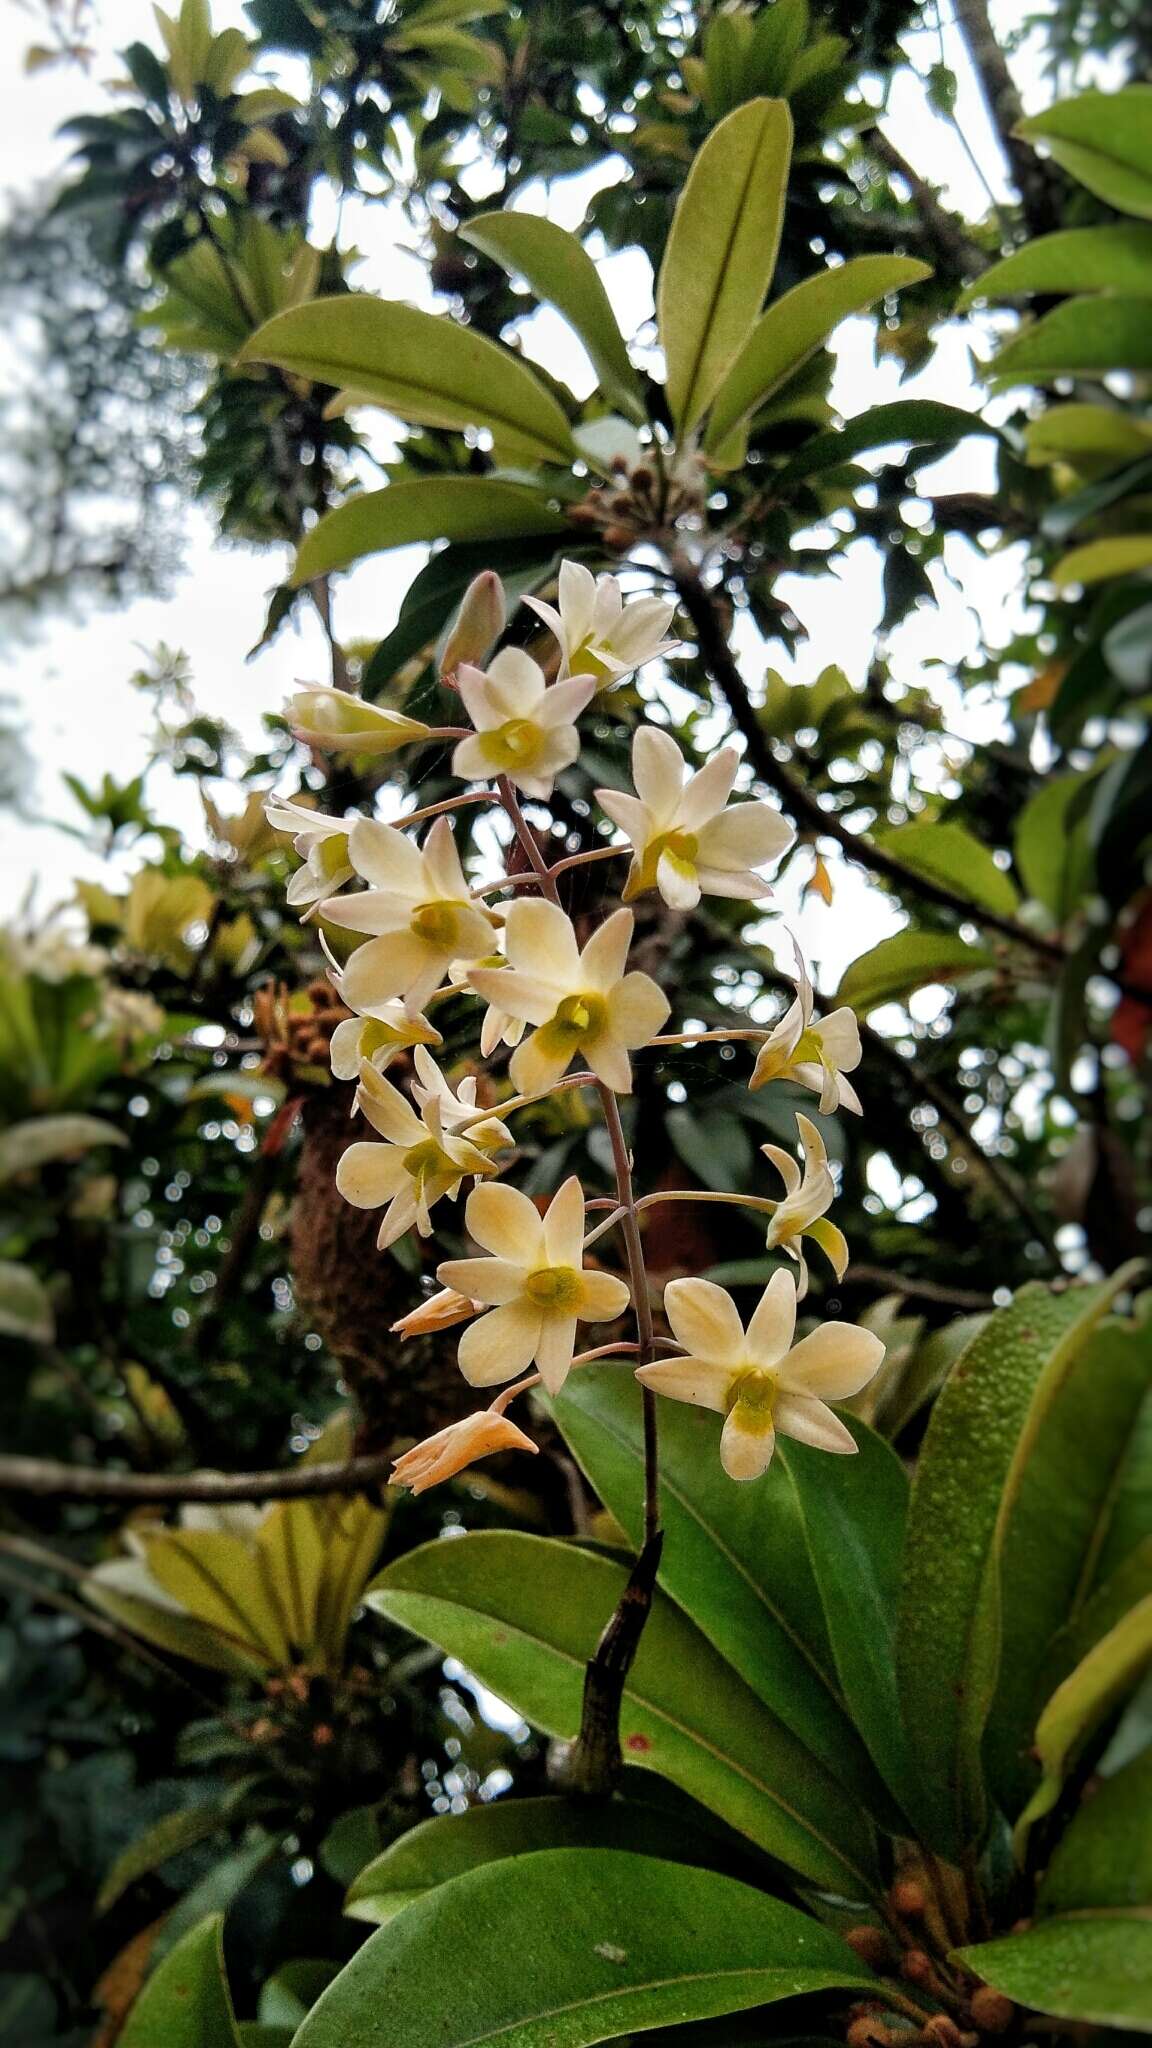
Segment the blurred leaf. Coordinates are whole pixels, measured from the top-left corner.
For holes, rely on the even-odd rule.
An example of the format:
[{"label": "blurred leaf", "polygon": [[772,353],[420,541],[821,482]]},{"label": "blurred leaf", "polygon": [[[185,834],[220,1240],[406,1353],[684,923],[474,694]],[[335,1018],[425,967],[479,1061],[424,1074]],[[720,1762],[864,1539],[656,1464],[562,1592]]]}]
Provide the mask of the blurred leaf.
[{"label": "blurred leaf", "polygon": [[977,301],[1040,293],[1114,291],[1125,295],[1152,296],[1152,229],[1130,224],[1097,224],[1089,228],[1069,229],[1038,237],[981,273],[959,296],[958,310]]},{"label": "blurred leaf", "polygon": [[849,1005],[861,1015],[885,1003],[901,1001],[918,988],[938,982],[948,984],[964,975],[994,967],[993,955],[952,935],[906,929],[882,941],[851,964],[842,977],[835,1002]]},{"label": "blurred leaf", "polygon": [[1088,586],[1110,578],[1129,574],[1152,567],[1152,534],[1130,534],[1097,540],[1087,543],[1064,556],[1052,571],[1053,580],[1059,588],[1075,584]]},{"label": "blurred leaf", "polygon": [[179,1853],[207,1839],[223,1826],[226,1818],[226,1802],[216,1799],[178,1808],[164,1816],[128,1845],[104,1876],[94,1905],[98,1915],[109,1911],[129,1888],[141,1878],[160,1868]]},{"label": "blurred leaf", "polygon": [[1152,1594],[1130,1609],[1094,1646],[1049,1699],[1036,1725],[1035,1746],[1042,1773],[1041,1781],[1016,1825],[1015,1836],[1018,1857],[1023,1860],[1032,1827],[1053,1810],[1077,1761],[1152,1664]]},{"label": "blurred leaf", "polygon": [[1113,92],[1091,91],[1058,103],[1017,123],[1016,133],[1031,142],[1041,142],[1060,167],[1119,211],[1152,219],[1152,87],[1137,83]]},{"label": "blurred leaf", "polygon": [[31,1268],[15,1262],[0,1259],[0,1335],[40,1345],[52,1344],[55,1334],[55,1319],[51,1299],[43,1283]]},{"label": "blurred leaf", "polygon": [[979,415],[939,401],[910,398],[875,407],[847,421],[843,427],[811,436],[776,475],[779,487],[830,468],[839,468],[860,453],[897,444],[936,446],[951,445],[970,435],[1000,438],[999,430],[985,422]]},{"label": "blurred leaf", "polygon": [[1146,298],[1129,297],[1086,296],[1065,301],[1043,317],[1027,324],[994,355],[985,372],[996,384],[1043,383],[1057,377],[1098,375],[1123,369],[1138,371],[1152,368],[1152,331]]},{"label": "blurred leaf", "polygon": [[129,1140],[114,1125],[95,1117],[77,1114],[39,1117],[15,1124],[0,1136],[0,1183],[37,1170],[44,1165],[60,1160],[75,1158],[96,1147],[106,1145],[125,1147]]},{"label": "blurred leaf", "polygon": [[947,886],[979,907],[1007,916],[1014,915],[1020,899],[1010,878],[996,863],[991,852],[964,827],[952,822],[924,822],[914,820],[883,833],[880,842],[886,852],[892,853],[907,867]]}]

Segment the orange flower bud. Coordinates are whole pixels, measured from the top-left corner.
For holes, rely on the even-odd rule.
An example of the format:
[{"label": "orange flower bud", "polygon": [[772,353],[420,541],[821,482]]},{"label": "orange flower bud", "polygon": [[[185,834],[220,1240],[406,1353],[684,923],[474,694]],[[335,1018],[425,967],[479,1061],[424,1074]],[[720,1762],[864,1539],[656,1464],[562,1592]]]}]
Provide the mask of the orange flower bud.
[{"label": "orange flower bud", "polygon": [[436,1332],[452,1326],[477,1314],[483,1305],[451,1288],[445,1288],[438,1291],[391,1325],[391,1330],[403,1339]]},{"label": "orange flower bud", "polygon": [[454,1476],[481,1458],[504,1450],[515,1449],[536,1453],[538,1446],[506,1417],[488,1409],[464,1417],[415,1446],[396,1461],[391,1475],[393,1483],[410,1488],[413,1493],[419,1493]]}]

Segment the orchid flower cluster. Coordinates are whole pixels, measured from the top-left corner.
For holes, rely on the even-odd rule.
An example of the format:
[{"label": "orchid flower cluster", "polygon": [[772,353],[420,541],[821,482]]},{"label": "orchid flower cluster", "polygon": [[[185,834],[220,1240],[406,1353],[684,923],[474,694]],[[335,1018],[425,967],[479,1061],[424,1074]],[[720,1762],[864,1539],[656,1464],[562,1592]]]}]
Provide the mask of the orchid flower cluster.
[{"label": "orchid flower cluster", "polygon": [[[693,774],[669,732],[646,722],[634,734],[631,791],[597,790],[596,801],[623,841],[549,865],[522,813],[520,796],[543,804],[580,751],[579,719],[595,698],[669,650],[674,605],[654,596],[626,601],[618,580],[566,560],[559,570],[558,607],[527,599],[559,642],[555,681],[521,648],[506,645],[479,667],[505,626],[504,590],[490,572],[470,587],[441,661],[471,725],[438,729],[328,687],[298,693],[287,712],[299,738],[315,747],[368,758],[431,739],[453,740],[452,773],[478,788],[460,799],[501,808],[528,866],[499,883],[470,887],[445,804],[390,823],[323,817],[304,804],[272,799],[267,814],[303,858],[287,892],[296,908],[364,941],[330,975],[350,1015],[332,1037],[332,1073],[356,1084],[355,1107],[375,1135],[350,1144],[338,1165],[337,1187],[351,1204],[382,1211],[378,1245],[434,1231],[433,1211],[470,1185],[463,1218],[480,1255],[440,1263],[438,1291],[394,1325],[401,1337],[461,1325],[458,1365],[470,1386],[503,1389],[490,1404],[404,1452],[393,1479],[420,1492],[498,1450],[536,1446],[505,1414],[511,1400],[538,1384],[555,1396],[575,1365],[604,1354],[629,1360],[645,1392],[708,1407],[724,1416],[720,1458],[733,1480],[753,1480],[768,1468],[778,1431],[831,1452],[854,1451],[853,1437],[827,1403],[856,1395],[880,1367],[884,1347],[869,1331],[830,1321],[794,1342],[797,1307],[807,1291],[806,1240],[816,1244],[841,1278],[849,1254],[829,1214],[836,1188],[818,1126],[797,1116],[803,1166],[774,1144],[761,1148],[784,1185],[779,1197],[678,1189],[636,1196],[618,1101],[633,1090],[633,1058],[648,1048],[739,1036],[759,1039],[752,1089],[786,1077],[817,1094],[821,1113],[861,1107],[848,1077],[860,1060],[859,1030],[848,1009],[818,1019],[813,987],[797,949],[794,1002],[772,1030],[663,1035],[671,1004],[653,977],[630,965],[636,897],[655,890],[672,911],[691,912],[706,893],[755,901],[771,894],[763,873],[786,853],[794,834],[771,803],[733,797],[740,755],[726,746]],[[734,1201],[768,1214],[766,1244],[794,1263],[775,1271],[745,1329],[731,1296],[705,1278],[675,1278],[663,1291],[669,1338],[655,1334],[641,1237],[643,1212],[664,1200]],[[598,1092],[616,1165],[616,1199],[589,1230],[584,1190],[573,1175],[543,1211],[499,1175],[515,1156],[514,1117],[523,1106],[575,1086]],[[511,1094],[492,1110],[479,1104],[474,1076],[454,1087],[432,1056],[442,1037],[427,1013],[439,999],[465,990],[486,1006],[478,1040],[483,1062],[507,1056]],[[629,859],[622,900],[581,945],[556,883],[563,870],[615,852]],[[631,1306],[637,1335],[577,1353],[579,1327],[615,1325]],[[590,1247],[618,1228],[627,1278],[588,1262]],[[405,1093],[385,1071],[404,1052],[413,1073]],[[656,1479],[649,1473],[649,1506],[655,1517]]]}]

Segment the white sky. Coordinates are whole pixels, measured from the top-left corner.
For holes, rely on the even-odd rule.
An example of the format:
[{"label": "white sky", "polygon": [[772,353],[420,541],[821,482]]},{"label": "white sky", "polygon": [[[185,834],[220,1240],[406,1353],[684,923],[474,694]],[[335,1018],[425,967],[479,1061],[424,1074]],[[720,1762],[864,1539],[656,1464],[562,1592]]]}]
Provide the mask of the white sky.
[{"label": "white sky", "polygon": [[[77,825],[82,817],[59,777],[67,769],[91,784],[107,769],[122,780],[142,766],[150,707],[127,681],[143,650],[163,641],[188,652],[200,708],[225,718],[246,738],[258,737],[261,718],[298,682],[324,679],[327,666],[320,631],[307,613],[252,663],[243,658],[261,631],[266,593],[285,567],[275,555],[219,543],[205,513],[188,511],[184,568],[172,597],[43,627],[28,643],[0,648],[0,694],[17,702],[38,772],[34,806],[42,818]],[[115,75],[114,49],[154,33],[148,0],[105,0],[100,56],[89,78],[71,69],[24,76],[18,58],[34,31],[14,0],[0,0],[6,56],[0,78],[0,196],[55,177],[68,150],[55,131],[68,116],[100,105],[99,81]],[[978,644],[973,602],[1006,638],[1018,623],[1011,610],[1019,580],[1019,556],[1012,550],[987,563],[960,541],[950,544],[949,565],[964,583],[963,597],[934,569],[939,608],[917,613],[894,637],[893,651],[900,680],[930,683],[946,703],[949,728],[977,738],[998,728],[1000,715],[985,695],[963,698],[923,666],[943,654],[951,664]],[[766,661],[804,682],[833,660],[858,681],[866,669],[880,609],[878,558],[862,545],[831,581],[784,577],[779,587],[810,631],[794,663],[776,646]],[[948,330],[926,371],[901,386],[895,364],[874,362],[869,322],[854,321],[841,331],[835,401],[846,417],[897,396],[931,396],[976,409],[982,396],[971,370],[968,332]],[[33,880],[40,911],[70,895],[72,877],[102,873],[100,857],[49,823],[32,826],[0,817],[0,915],[9,915]],[[846,963],[900,920],[853,870],[840,875],[833,912],[814,902],[797,912],[792,887],[782,891],[784,904],[829,987]],[[907,157],[944,186],[944,198],[978,215],[987,196],[954,130],[931,113],[915,78],[904,74],[896,83],[887,127]],[[344,639],[376,638],[388,631],[425,550],[410,549],[371,559],[338,589],[338,627]],[[395,245],[395,223],[378,207],[345,207],[343,237],[368,255],[356,282],[387,295],[428,301],[422,264]],[[957,34],[944,30],[945,54],[960,76],[959,120],[995,189],[999,157]],[[651,282],[644,261],[626,254],[605,260],[604,271],[624,331],[634,331],[651,313]],[[584,391],[592,384],[581,351],[557,316],[545,311],[533,324],[525,345]],[[925,473],[932,489],[987,489],[991,475],[990,445],[973,440]],[[590,189],[585,179],[538,189],[519,202],[570,225],[578,221]],[[152,792],[161,815],[197,830],[193,789],[156,778]],[[906,39],[909,53],[923,71],[941,55],[936,33],[918,32]],[[246,24],[239,0],[215,0],[215,25]],[[1023,679],[1018,673],[1004,679],[1004,693]]]}]

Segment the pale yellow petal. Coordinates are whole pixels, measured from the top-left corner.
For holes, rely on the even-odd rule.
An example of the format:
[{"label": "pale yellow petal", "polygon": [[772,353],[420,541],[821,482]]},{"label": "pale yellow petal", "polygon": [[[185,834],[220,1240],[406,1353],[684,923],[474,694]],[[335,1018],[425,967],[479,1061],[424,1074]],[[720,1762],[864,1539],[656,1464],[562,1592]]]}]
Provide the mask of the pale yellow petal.
[{"label": "pale yellow petal", "polygon": [[750,1418],[743,1413],[738,1401],[725,1422],[721,1435],[720,1453],[722,1466],[729,1478],[743,1482],[759,1478],[768,1468],[775,1449],[775,1432],[772,1427],[764,1427],[762,1411],[753,1411]]},{"label": "pale yellow petal", "polygon": [[696,1359],[730,1367],[738,1366],[745,1358],[745,1339],[740,1317],[731,1296],[715,1283],[695,1278],[681,1278],[668,1283],[664,1291],[665,1312],[677,1342]]},{"label": "pale yellow petal", "polygon": [[641,971],[632,971],[619,981],[608,997],[608,1021],[611,1034],[629,1048],[636,1049],[645,1045],[661,1031],[670,1014],[670,1004],[663,992],[651,977]]},{"label": "pale yellow petal", "polygon": [[636,1368],[635,1377],[645,1386],[662,1396],[707,1408],[719,1413],[725,1413],[734,1373],[724,1367],[692,1357],[673,1357]]},{"label": "pale yellow petal", "polygon": [[628,1306],[631,1297],[628,1285],[619,1277],[596,1270],[587,1270],[583,1273],[581,1300],[578,1312],[580,1320],[588,1322],[611,1321],[622,1315]]},{"label": "pale yellow petal", "polygon": [[554,1395],[559,1392],[570,1370],[575,1347],[576,1319],[549,1313],[542,1318],[541,1329],[535,1352],[535,1361],[548,1394]]},{"label": "pale yellow petal", "polygon": [[818,1449],[844,1455],[854,1454],[858,1448],[848,1428],[823,1402],[813,1397],[782,1392],[775,1403],[775,1422],[779,1432]]},{"label": "pale yellow petal", "polygon": [[772,1276],[750,1321],[746,1341],[747,1354],[758,1366],[775,1367],[788,1351],[794,1334],[796,1317],[796,1289],[790,1274],[782,1270]]},{"label": "pale yellow petal", "polygon": [[521,1301],[493,1309],[466,1328],[460,1339],[458,1361],[465,1379],[473,1386],[497,1385],[518,1377],[532,1361],[540,1339],[542,1318],[539,1310]]},{"label": "pale yellow petal", "polygon": [[779,1369],[781,1386],[791,1392],[834,1399],[847,1399],[859,1392],[874,1376],[885,1356],[885,1345],[874,1333],[844,1322],[828,1322],[799,1341]]},{"label": "pale yellow petal", "polygon": [[519,1190],[505,1182],[491,1182],[477,1187],[469,1197],[465,1213],[468,1230],[476,1241],[497,1258],[510,1261],[527,1271],[543,1261],[544,1231],[542,1220],[533,1203]]},{"label": "pale yellow petal", "polygon": [[585,1209],[583,1189],[577,1175],[568,1177],[553,1197],[543,1220],[543,1235],[546,1261],[549,1265],[570,1267],[579,1270],[583,1262],[583,1241],[585,1226]]}]

